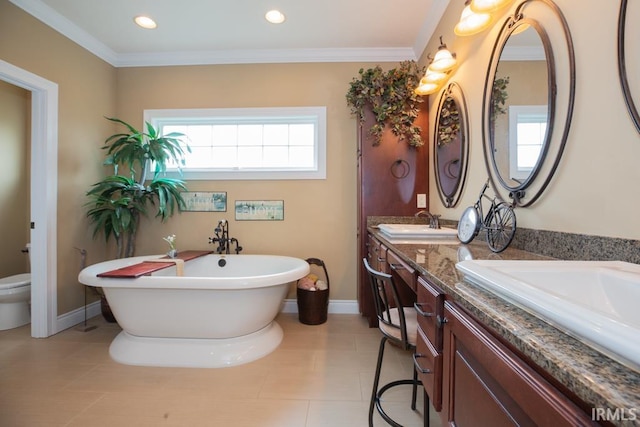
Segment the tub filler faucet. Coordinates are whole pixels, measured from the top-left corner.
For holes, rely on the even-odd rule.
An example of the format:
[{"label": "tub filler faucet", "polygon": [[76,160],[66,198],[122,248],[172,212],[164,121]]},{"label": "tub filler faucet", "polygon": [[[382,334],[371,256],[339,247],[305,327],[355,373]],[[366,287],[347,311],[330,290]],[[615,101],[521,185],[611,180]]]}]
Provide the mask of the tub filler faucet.
[{"label": "tub filler faucet", "polygon": [[440,215],[435,215],[425,210],[421,210],[415,214],[415,217],[426,216],[429,220],[429,228],[435,229],[439,229],[440,227],[439,221]]},{"label": "tub filler faucet", "polygon": [[243,249],[236,238],[229,238],[229,223],[225,220],[220,220],[217,226],[214,230],[215,237],[209,237],[209,244],[217,243],[216,253],[221,254],[230,254],[230,251],[232,244],[235,244],[235,253],[238,254]]}]

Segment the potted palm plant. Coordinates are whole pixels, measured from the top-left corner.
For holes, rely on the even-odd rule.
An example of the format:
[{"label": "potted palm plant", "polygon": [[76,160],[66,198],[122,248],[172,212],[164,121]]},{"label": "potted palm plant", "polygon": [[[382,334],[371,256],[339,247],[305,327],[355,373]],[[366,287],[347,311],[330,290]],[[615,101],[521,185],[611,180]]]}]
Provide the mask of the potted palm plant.
[{"label": "potted palm plant", "polygon": [[[117,258],[134,256],[137,233],[141,218],[149,215],[149,207],[155,211],[155,217],[164,221],[185,206],[181,193],[187,188],[182,180],[164,176],[168,164],[172,163],[180,166],[184,164],[185,151],[190,152],[185,135],[180,133],[170,133],[162,136],[150,123],[146,123],[146,132],[140,131],[129,124],[117,118],[106,118],[111,121],[125,126],[128,132],[114,134],[106,139],[104,147],[107,153],[105,164],[113,167],[113,174],[94,184],[87,194],[89,198],[87,216],[93,226],[93,237],[103,234],[107,243],[112,235],[117,247],[116,254]],[[146,180],[150,167],[154,167],[151,181]],[[103,303],[103,315],[109,320],[109,313],[105,313],[105,301],[102,295]]]},{"label": "potted palm plant", "polygon": [[[115,134],[106,139],[103,149],[107,150],[107,157],[104,164],[113,166],[114,173],[93,185],[87,194],[89,198],[87,215],[93,225],[93,236],[103,233],[107,242],[112,235],[116,241],[118,258],[134,256],[135,250],[135,242],[141,217],[148,215],[148,207],[152,206],[156,211],[154,216],[163,221],[185,206],[180,192],[187,189],[182,180],[165,177],[164,173],[168,163],[183,165],[185,150],[190,152],[190,148],[185,142],[186,136],[180,133],[160,134],[150,123],[146,123],[146,132],[141,132],[129,124],[117,118],[108,118],[108,120],[124,125],[130,132]],[[148,170],[153,166],[153,178],[147,183]],[[120,173],[124,166],[125,174]]]}]

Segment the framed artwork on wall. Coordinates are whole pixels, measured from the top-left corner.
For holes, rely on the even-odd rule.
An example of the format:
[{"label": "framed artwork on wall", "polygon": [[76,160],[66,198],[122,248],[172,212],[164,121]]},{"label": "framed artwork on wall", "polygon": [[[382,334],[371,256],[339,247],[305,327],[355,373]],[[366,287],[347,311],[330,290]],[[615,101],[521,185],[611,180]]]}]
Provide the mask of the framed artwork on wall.
[{"label": "framed artwork on wall", "polygon": [[235,200],[235,219],[238,221],[280,221],[284,219],[284,200]]},{"label": "framed artwork on wall", "polygon": [[182,192],[181,194],[185,202],[185,207],[184,211],[193,212],[227,212],[227,192],[188,192]]}]

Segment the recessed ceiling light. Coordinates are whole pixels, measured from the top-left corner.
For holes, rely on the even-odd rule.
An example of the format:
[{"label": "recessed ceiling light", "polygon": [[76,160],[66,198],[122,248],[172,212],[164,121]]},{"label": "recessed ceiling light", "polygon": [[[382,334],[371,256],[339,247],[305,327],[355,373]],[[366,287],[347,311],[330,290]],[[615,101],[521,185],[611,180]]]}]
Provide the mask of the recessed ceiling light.
[{"label": "recessed ceiling light", "polygon": [[143,15],[139,15],[134,18],[134,22],[141,27],[147,29],[154,29],[158,26],[157,25],[155,21],[149,17]]},{"label": "recessed ceiling light", "polygon": [[265,14],[265,18],[268,22],[276,24],[279,24],[285,21],[285,17],[284,14],[277,10],[270,10]]}]

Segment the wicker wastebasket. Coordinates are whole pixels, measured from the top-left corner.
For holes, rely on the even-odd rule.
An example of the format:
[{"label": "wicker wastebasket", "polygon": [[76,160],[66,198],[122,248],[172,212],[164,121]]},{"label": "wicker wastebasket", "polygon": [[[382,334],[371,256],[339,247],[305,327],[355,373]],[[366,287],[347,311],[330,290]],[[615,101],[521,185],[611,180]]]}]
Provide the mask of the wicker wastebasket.
[{"label": "wicker wastebasket", "polygon": [[326,322],[327,318],[330,286],[329,285],[329,278],[325,264],[322,260],[315,258],[310,258],[306,260],[310,265],[310,272],[318,276],[318,280],[323,280],[327,285],[326,289],[308,290],[297,287],[297,300],[299,319],[301,323],[309,325],[318,325]]}]

